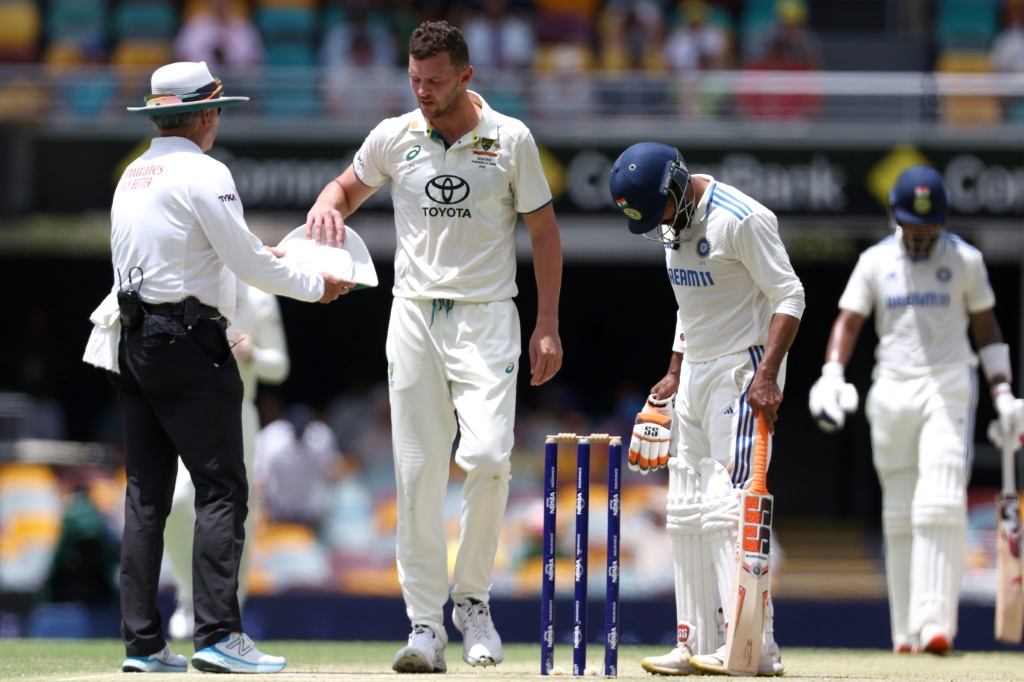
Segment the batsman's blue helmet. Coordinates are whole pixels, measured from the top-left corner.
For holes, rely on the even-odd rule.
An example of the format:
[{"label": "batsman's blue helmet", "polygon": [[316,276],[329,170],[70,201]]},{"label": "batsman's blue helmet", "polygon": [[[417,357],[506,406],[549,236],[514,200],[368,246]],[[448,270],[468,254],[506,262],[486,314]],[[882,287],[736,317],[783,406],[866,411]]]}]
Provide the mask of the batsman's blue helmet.
[{"label": "batsman's blue helmet", "polygon": [[904,225],[945,224],[950,201],[948,192],[940,172],[929,165],[918,165],[909,168],[900,175],[889,194],[889,208],[896,223]]},{"label": "batsman's blue helmet", "polygon": [[609,190],[615,203],[628,217],[628,229],[635,234],[643,234],[651,231],[661,224],[670,193],[678,193],[677,202],[681,201],[689,176],[683,157],[675,148],[661,143],[645,142],[633,145],[624,151],[613,164],[610,175]]}]

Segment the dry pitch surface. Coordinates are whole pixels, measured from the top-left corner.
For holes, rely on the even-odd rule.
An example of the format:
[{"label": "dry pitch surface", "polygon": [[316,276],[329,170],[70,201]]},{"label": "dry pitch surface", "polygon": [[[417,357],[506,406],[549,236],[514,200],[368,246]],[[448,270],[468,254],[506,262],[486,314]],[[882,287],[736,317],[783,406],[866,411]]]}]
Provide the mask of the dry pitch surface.
[{"label": "dry pitch surface", "polygon": [[[1024,651],[1004,653],[988,652],[955,653],[949,656],[913,655],[895,656],[887,651],[783,648],[783,659],[789,670],[785,680],[874,680],[995,681],[1024,680]],[[48,640],[0,639],[0,680],[15,680],[19,682],[68,680],[101,682],[105,680],[135,681],[141,678],[119,672],[124,650],[117,640]],[[390,669],[391,658],[402,642],[287,642],[259,642],[262,650],[289,658],[288,668],[275,675],[244,675],[245,682],[264,680],[374,680],[400,677]],[[450,642],[447,652],[448,677],[466,680],[539,680],[539,646],[517,644],[505,646],[506,661],[495,668],[472,668],[461,661],[461,642]],[[619,656],[620,679],[656,679],[639,666],[642,656],[665,653],[661,647],[623,646]],[[190,668],[188,673],[159,675],[159,682],[202,678],[215,682],[226,678],[197,672]],[[567,646],[559,646],[556,652],[556,665],[571,670],[572,650]],[[602,665],[603,647],[591,644],[589,662],[596,668]],[[192,655],[191,645],[172,646],[179,654]],[[402,676],[403,680],[420,679],[412,676]]]}]

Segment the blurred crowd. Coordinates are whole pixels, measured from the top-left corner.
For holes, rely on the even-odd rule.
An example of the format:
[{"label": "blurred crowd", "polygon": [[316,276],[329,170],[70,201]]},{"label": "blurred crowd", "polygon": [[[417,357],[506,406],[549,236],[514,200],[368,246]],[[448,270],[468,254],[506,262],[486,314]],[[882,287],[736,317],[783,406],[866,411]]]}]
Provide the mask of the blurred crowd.
[{"label": "blurred crowd", "polygon": [[[296,590],[321,590],[363,595],[399,595],[394,555],[396,507],[389,404],[386,383],[340,394],[318,411],[305,404],[283,404],[276,390],[261,388],[258,404],[263,425],[257,438],[256,490],[259,500],[249,577],[251,594],[274,594]],[[103,601],[116,595],[117,548],[123,523],[124,471],[119,465],[57,466],[11,463],[0,464],[0,537],[8,543],[0,571],[0,590],[42,592],[44,599]],[[542,541],[543,444],[548,433],[607,433],[628,438],[641,394],[624,387],[615,413],[592,418],[583,413],[581,398],[558,389],[535,408],[518,415],[510,497],[494,577],[494,593],[505,597],[539,594]],[[664,538],[664,510],[667,482],[659,473],[645,476],[623,469],[622,534],[622,595],[627,598],[672,593],[671,545]],[[576,448],[567,444],[560,447],[557,571],[559,591],[572,591]],[[590,554],[594,566],[604,565],[606,548],[607,447],[595,444],[592,453]],[[457,548],[462,470],[452,463],[445,517],[452,553]],[[161,587],[173,589],[172,569],[165,558]],[[591,571],[595,590],[603,588],[603,570]]]},{"label": "blurred crowd", "polygon": [[[640,114],[672,105],[685,116],[714,118],[727,106],[729,113],[752,118],[787,119],[820,115],[821,97],[797,87],[795,92],[756,91],[728,103],[714,81],[702,82],[700,74],[725,70],[797,73],[850,67],[831,65],[815,20],[828,25],[829,4],[805,0],[302,0],[285,3],[262,0],[8,0],[0,4],[0,64],[43,64],[56,81],[56,93],[40,93],[33,101],[54,100],[67,112],[87,116],[120,114],[120,99],[138,90],[118,81],[117,70],[146,73],[168,61],[206,61],[215,74],[230,74],[236,87],[265,67],[300,67],[284,76],[269,78],[260,111],[266,115],[390,116],[413,107],[404,72],[409,34],[423,20],[445,19],[463,29],[477,73],[476,86],[500,99],[491,104],[511,115],[523,117],[585,116],[595,110]],[[937,0],[903,3],[897,33],[925,33],[927,68],[951,71],[1024,72],[1024,0]],[[29,105],[29,82],[0,82],[0,116]],[[75,76],[64,83],[60,75],[71,68]],[[923,65],[907,63],[904,70],[916,70]]]},{"label": "blurred crowd", "polygon": [[[259,403],[262,424],[257,447],[257,515],[248,577],[251,595],[315,592],[398,597],[400,593],[395,564],[395,497],[389,402],[385,383],[340,394],[318,411],[305,404],[284,405],[276,391],[261,389]],[[0,592],[34,593],[40,601],[116,605],[118,550],[123,523],[124,471],[119,465],[60,466],[0,462]],[[642,395],[632,387],[620,387],[614,412],[590,416],[581,407],[583,398],[558,389],[517,417],[510,496],[493,577],[493,595],[509,598],[540,595],[543,515],[543,444],[547,435],[561,432],[606,433],[628,437]],[[624,468],[621,531],[621,594],[624,599],[668,598],[673,592],[671,545],[664,531],[667,482],[664,470],[645,476]],[[995,519],[988,489],[972,492],[963,599],[991,602],[995,584]],[[576,447],[560,445],[556,585],[562,596],[572,592]],[[592,447],[589,553],[591,593],[601,594],[606,553],[607,447]],[[778,578],[787,594],[846,594],[830,583],[822,589],[820,576],[808,581],[800,532],[790,536],[780,528]],[[453,464],[445,512],[452,562],[458,545],[461,469]],[[846,541],[861,544],[881,576],[876,537],[863,533]],[[169,594],[175,586],[171,564],[165,557],[160,587]],[[810,568],[820,571],[820,558]]]}]

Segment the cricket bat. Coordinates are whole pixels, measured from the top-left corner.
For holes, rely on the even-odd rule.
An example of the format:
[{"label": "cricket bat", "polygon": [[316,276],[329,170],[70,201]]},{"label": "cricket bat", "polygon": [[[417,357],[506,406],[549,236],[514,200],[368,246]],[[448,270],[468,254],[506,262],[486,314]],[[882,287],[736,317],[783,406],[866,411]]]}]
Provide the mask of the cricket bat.
[{"label": "cricket bat", "polygon": [[753,676],[757,674],[761,652],[765,613],[769,596],[771,531],[773,499],[766,487],[766,478],[769,434],[767,424],[759,414],[752,477],[749,488],[742,495],[737,554],[734,579],[734,590],[728,623],[724,663],[725,671],[731,675]]},{"label": "cricket bat", "polygon": [[994,631],[996,640],[1010,644],[1020,644],[1024,629],[1024,593],[1022,589],[1022,568],[1021,549],[1022,533],[1019,496],[1016,483],[1015,458],[1017,444],[1012,434],[1003,434],[1002,449],[1002,491],[996,498],[997,520],[997,566],[998,576]]}]

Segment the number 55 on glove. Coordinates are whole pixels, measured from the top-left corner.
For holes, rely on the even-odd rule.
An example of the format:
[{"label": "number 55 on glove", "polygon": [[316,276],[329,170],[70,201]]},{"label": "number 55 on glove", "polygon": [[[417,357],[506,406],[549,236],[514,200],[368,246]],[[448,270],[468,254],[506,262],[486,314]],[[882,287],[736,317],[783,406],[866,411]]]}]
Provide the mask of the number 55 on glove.
[{"label": "number 55 on glove", "polygon": [[631,470],[646,474],[651,471],[668,465],[672,421],[671,414],[671,397],[663,400],[656,399],[653,395],[648,398],[642,411],[637,414],[628,455],[628,465]]}]

